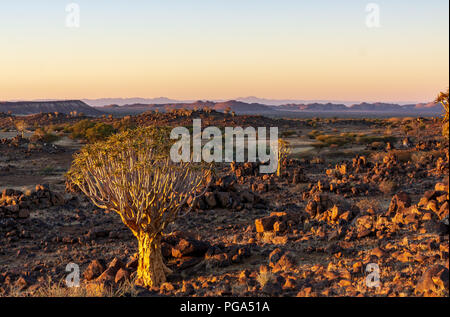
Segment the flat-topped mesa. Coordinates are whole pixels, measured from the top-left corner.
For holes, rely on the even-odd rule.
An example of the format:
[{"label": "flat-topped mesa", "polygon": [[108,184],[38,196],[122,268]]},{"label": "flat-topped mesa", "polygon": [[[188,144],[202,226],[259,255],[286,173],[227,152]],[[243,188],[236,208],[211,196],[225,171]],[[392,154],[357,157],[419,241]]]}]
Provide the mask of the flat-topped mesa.
[{"label": "flat-topped mesa", "polygon": [[68,114],[82,114],[90,116],[99,116],[104,114],[103,112],[94,108],[79,100],[64,100],[60,101],[29,101],[7,102],[0,102],[0,112],[6,113],[10,113],[14,115],[25,115],[41,113],[55,113],[53,112]]}]

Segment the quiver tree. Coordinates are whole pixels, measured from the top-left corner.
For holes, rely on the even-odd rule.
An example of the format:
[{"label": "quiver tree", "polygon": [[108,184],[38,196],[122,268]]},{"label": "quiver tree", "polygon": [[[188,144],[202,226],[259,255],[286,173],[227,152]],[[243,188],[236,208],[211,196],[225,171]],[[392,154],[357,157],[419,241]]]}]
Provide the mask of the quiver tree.
[{"label": "quiver tree", "polygon": [[444,109],[443,120],[442,119],[443,126],[443,128],[442,132],[444,136],[444,137],[449,138],[449,91],[448,88],[446,92],[441,92],[435,101],[435,102],[440,103],[441,103]]},{"label": "quiver tree", "polygon": [[278,156],[277,175],[278,177],[281,176],[281,170],[283,162],[287,159],[288,156],[291,152],[290,146],[289,142],[284,140],[281,138],[279,138],[278,141]]},{"label": "quiver tree", "polygon": [[16,128],[17,131],[21,133],[21,137],[24,138],[24,132],[26,131],[27,127],[28,126],[26,122],[22,120],[18,121],[17,120],[14,124]]},{"label": "quiver tree", "polygon": [[137,283],[146,287],[157,286],[166,281],[166,274],[170,272],[163,261],[161,250],[161,239],[162,233],[169,223],[174,221],[187,201],[192,196],[199,197],[207,190],[203,180],[209,179],[210,170],[203,165],[197,166],[190,162],[182,163],[175,163],[171,161],[167,154],[170,148],[167,131],[148,128],[141,128],[136,130],[124,132],[113,136],[105,141],[86,146],[76,155],[70,171],[67,176],[70,181],[79,187],[82,192],[89,197],[97,207],[113,211],[120,215],[122,221],[132,232],[138,241],[139,253],[137,276]]}]

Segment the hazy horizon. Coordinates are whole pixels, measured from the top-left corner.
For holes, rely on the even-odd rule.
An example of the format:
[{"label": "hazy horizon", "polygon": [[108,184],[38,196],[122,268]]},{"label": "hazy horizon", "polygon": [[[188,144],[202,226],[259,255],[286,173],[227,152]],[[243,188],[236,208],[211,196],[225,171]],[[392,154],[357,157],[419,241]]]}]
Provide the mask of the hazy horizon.
[{"label": "hazy horizon", "polygon": [[130,3],[123,0],[73,1],[80,7],[80,26],[72,29],[66,26],[66,5],[70,2],[18,0],[13,2],[0,2],[0,34],[2,38],[0,66],[0,100],[72,99],[125,98],[154,98],[160,96],[181,100],[224,100],[235,99],[239,96],[256,96],[267,99],[300,100],[359,100],[368,102],[419,103],[432,101],[441,90],[447,90],[449,73],[448,0],[417,1],[375,1],[379,8],[379,27],[371,28],[366,25],[366,5],[371,1],[353,0],[342,2],[326,0],[312,2],[287,0],[277,1],[180,1],[161,2],[151,1]]},{"label": "hazy horizon", "polygon": [[[79,100],[82,101],[90,100],[94,101],[99,100],[125,100],[136,99],[151,100],[164,99],[171,100],[167,102],[185,103],[201,101],[223,102],[235,100],[238,101],[250,98],[259,98],[264,105],[264,100],[268,101],[267,106],[274,102],[283,102],[323,103],[338,103],[348,105],[363,103],[380,103],[404,105],[413,104],[424,104],[433,102],[435,100],[421,101],[403,101],[369,100],[339,100],[329,99],[325,100],[321,99],[316,99],[310,100],[299,98],[301,99],[296,99],[261,97],[254,96],[222,98],[195,98],[191,99],[185,98],[173,98],[164,96],[152,97],[136,97],[116,97],[82,98],[48,98],[22,99],[18,98],[6,100],[0,100],[0,102],[27,102],[25,101],[34,102],[57,101]],[[245,100],[244,102],[253,103],[254,101]]]}]

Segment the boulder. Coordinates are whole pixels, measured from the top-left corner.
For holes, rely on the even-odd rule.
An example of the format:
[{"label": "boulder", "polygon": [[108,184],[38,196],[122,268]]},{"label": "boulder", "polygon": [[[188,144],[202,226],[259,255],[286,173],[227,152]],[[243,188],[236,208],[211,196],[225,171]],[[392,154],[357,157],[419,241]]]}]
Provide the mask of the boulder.
[{"label": "boulder", "polygon": [[172,256],[176,258],[180,258],[186,256],[203,256],[209,248],[209,244],[205,242],[189,238],[183,238],[181,239],[180,239],[176,246],[172,248]]},{"label": "boulder", "polygon": [[261,218],[255,220],[255,224],[256,230],[259,234],[260,233],[268,231],[272,231],[273,229],[274,224],[277,219],[277,217],[273,216],[270,216]]},{"label": "boulder", "polygon": [[411,205],[411,199],[409,195],[405,192],[402,191],[393,196],[393,197],[389,206],[387,214],[390,216],[392,216],[396,213],[410,207]]},{"label": "boulder", "polygon": [[418,294],[430,295],[434,293],[438,293],[443,290],[448,290],[449,286],[449,270],[445,267],[441,265],[435,265],[425,271],[419,280],[416,286],[415,293]]},{"label": "boulder", "polygon": [[117,272],[115,276],[115,283],[122,283],[127,281],[130,280],[130,274],[128,270],[126,269],[120,268]]},{"label": "boulder", "polygon": [[207,204],[209,208],[213,208],[216,207],[217,203],[215,196],[213,192],[207,192],[206,194],[205,192],[204,200],[206,204]]},{"label": "boulder", "polygon": [[102,260],[93,260],[89,265],[85,271],[84,270],[83,277],[88,281],[90,281],[100,276],[105,269],[104,265]]},{"label": "boulder", "polygon": [[232,202],[231,200],[231,196],[229,192],[217,192],[216,194],[218,202],[219,202],[220,206],[225,208],[230,207]]}]

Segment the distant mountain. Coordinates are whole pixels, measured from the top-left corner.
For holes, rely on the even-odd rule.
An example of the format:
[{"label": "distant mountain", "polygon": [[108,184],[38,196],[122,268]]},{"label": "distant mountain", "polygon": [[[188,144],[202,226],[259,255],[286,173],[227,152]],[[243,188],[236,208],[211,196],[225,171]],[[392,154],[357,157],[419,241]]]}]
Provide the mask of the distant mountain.
[{"label": "distant mountain", "polygon": [[326,103],[324,104],[320,103],[302,104],[289,104],[272,107],[279,110],[288,111],[324,112],[348,112],[361,113],[368,112],[387,113],[391,113],[432,114],[438,114],[442,112],[442,108],[440,104],[430,103],[411,104],[403,105],[388,103],[370,103],[362,102],[364,103],[354,104],[347,106],[343,104]]},{"label": "distant mountain", "polygon": [[439,115],[442,111],[442,107],[438,104],[431,103],[423,104],[415,104],[403,105],[387,103],[365,103],[353,104],[348,106],[341,103],[330,103],[288,104],[278,106],[274,106],[257,103],[248,103],[236,100],[230,100],[225,102],[207,101],[199,101],[186,103],[148,104],[139,103],[120,106],[116,104],[98,108],[106,112],[116,114],[136,114],[151,110],[165,111],[173,109],[201,109],[208,107],[217,111],[224,111],[228,109],[239,114],[276,114],[280,115],[287,114],[295,115],[295,113],[311,113],[346,114],[344,113],[353,114],[357,113],[362,114],[366,113],[410,115]]},{"label": "distant mountain", "polygon": [[418,110],[433,111],[433,112],[438,111],[442,112],[443,110],[443,108],[441,104],[439,103],[429,102],[431,103],[421,103],[414,105],[414,108]]},{"label": "distant mountain", "polygon": [[387,111],[391,112],[400,111],[407,108],[404,108],[401,106],[397,104],[383,103],[367,103],[363,102],[365,103],[355,104],[350,106],[348,110],[355,111]]},{"label": "distant mountain", "polygon": [[373,112],[400,112],[421,113],[425,113],[438,114],[442,112],[442,105],[434,103],[430,103],[424,104],[425,103],[414,104],[402,105],[387,103],[362,103],[358,104],[350,105],[349,110],[351,111],[362,112],[366,111]]},{"label": "distant mountain", "polygon": [[120,106],[134,104],[158,104],[181,103],[189,103],[194,101],[191,100],[182,101],[171,99],[164,97],[160,97],[158,98],[111,98],[89,99],[82,99],[82,101],[93,107],[102,107],[108,105],[116,105]]},{"label": "distant mountain", "polygon": [[155,104],[150,104],[140,103],[128,104],[120,106],[115,104],[97,108],[106,112],[116,114],[136,114],[148,111],[155,111],[155,110],[164,112],[173,109],[193,109],[195,108],[202,109],[206,107],[212,107],[216,104],[214,102],[206,101],[195,101],[197,102],[185,103],[177,103]]},{"label": "distant mountain", "polygon": [[[306,105],[305,110],[311,109],[316,105],[340,105],[339,107],[343,106],[341,105],[350,106],[361,104],[360,101],[324,100],[305,100],[283,99],[269,99],[252,96],[246,97],[239,97],[232,100],[250,104],[258,104],[266,106],[292,106],[286,108],[296,108],[292,105]],[[91,106],[96,107],[102,107],[112,105],[125,106],[137,104],[146,105],[159,105],[190,104],[198,102],[194,100],[178,100],[165,97],[151,98],[141,98],[138,97],[134,98],[109,98],[87,99],[81,99],[82,101]],[[412,102],[402,102],[397,104],[389,103],[391,104],[379,103],[363,103],[362,104],[373,105],[410,105],[415,104]],[[210,102],[218,103],[229,102],[225,99],[215,99]],[[429,104],[420,104],[424,106]],[[201,100],[204,102],[208,100]]]},{"label": "distant mountain", "polygon": [[[88,99],[82,99],[82,101],[94,107],[101,107],[109,105],[116,105],[121,106],[135,104],[161,105],[172,104],[178,104],[182,103],[187,104],[197,102],[194,100],[179,100],[163,97],[156,98],[110,98]],[[247,97],[243,97],[235,98],[234,100],[246,103],[252,104],[252,103],[270,106],[277,106],[289,104],[300,104],[323,103],[332,103],[349,105],[357,103],[357,101],[345,101],[323,100],[304,100],[282,99],[268,99],[251,96]],[[228,100],[214,99],[213,101],[217,103],[225,102]]]},{"label": "distant mountain", "polygon": [[[261,114],[282,116],[287,115],[299,116],[303,113],[308,116],[322,113],[326,116],[343,115],[363,115],[368,112],[377,115],[440,115],[442,111],[442,106],[433,102],[427,103],[407,104],[385,103],[379,102],[371,103],[365,102],[348,104],[347,102],[292,102],[292,100],[284,100],[266,99],[254,97],[248,97],[225,101],[221,100],[212,100],[184,101],[171,99],[164,97],[157,98],[110,98],[75,100],[52,100],[20,101],[0,102],[0,112],[10,112],[17,115],[24,115],[45,112],[52,112],[69,113],[75,111],[90,116],[99,116],[104,114],[131,115],[155,110],[164,112],[173,109],[202,109],[206,107],[222,112],[228,109],[239,114]],[[287,102],[281,104],[282,100]]]},{"label": "distant mountain", "polygon": [[324,104],[316,103],[312,103],[310,104],[291,104],[281,105],[277,107],[276,108],[276,109],[289,111],[334,111],[332,112],[346,111],[349,109],[346,105],[342,104],[338,104],[328,103]]},{"label": "distant mountain", "polygon": [[135,114],[147,111],[152,111],[156,110],[161,111],[167,111],[173,109],[202,109],[207,107],[217,111],[222,111],[228,110],[234,111],[239,114],[245,114],[270,113],[276,111],[273,107],[261,104],[252,103],[252,104],[242,102],[234,100],[222,102],[206,101],[198,101],[190,103],[179,103],[157,104],[143,104],[139,103],[121,106],[115,105],[103,106],[105,107],[98,108],[106,112],[120,114]]},{"label": "distant mountain", "polygon": [[26,115],[30,114],[56,112],[68,114],[75,111],[90,116],[99,116],[106,113],[94,108],[79,100],[66,100],[64,101],[29,101],[7,102],[0,102],[0,112],[6,113],[10,112],[15,115]]},{"label": "distant mountain", "polygon": [[256,113],[273,112],[274,108],[267,105],[256,103],[247,103],[239,101],[233,100],[228,101],[216,103],[212,108],[215,110],[219,111],[223,111],[228,109],[237,113]]},{"label": "distant mountain", "polygon": [[248,103],[256,103],[273,106],[279,106],[293,104],[299,105],[300,104],[328,104],[328,103],[349,105],[357,103],[357,101],[349,101],[327,100],[304,100],[282,99],[268,99],[251,96],[247,97],[242,97],[236,98],[236,100]]}]

